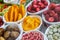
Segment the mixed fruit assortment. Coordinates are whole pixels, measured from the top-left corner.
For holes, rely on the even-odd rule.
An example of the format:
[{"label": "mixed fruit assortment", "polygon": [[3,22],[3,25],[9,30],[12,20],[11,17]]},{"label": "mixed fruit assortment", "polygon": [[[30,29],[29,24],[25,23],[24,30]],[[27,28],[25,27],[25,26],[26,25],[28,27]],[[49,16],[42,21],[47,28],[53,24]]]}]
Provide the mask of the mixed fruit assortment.
[{"label": "mixed fruit assortment", "polygon": [[0,29],[0,40],[14,40],[20,35],[20,31],[17,25],[11,26],[13,25],[9,25],[5,28],[7,29],[1,28]]},{"label": "mixed fruit assortment", "polygon": [[[2,18],[0,17],[0,27],[2,27],[0,28],[0,40],[16,40],[16,39],[19,40],[19,36],[21,39],[20,40],[46,40],[44,34],[42,32],[36,30],[39,30],[40,27],[41,27],[42,24],[42,20],[39,15],[39,17],[37,15],[34,16],[34,15],[29,15],[27,14],[27,12],[34,13],[41,11],[41,10],[44,10],[45,8],[48,7],[48,10],[46,10],[42,12],[42,15],[45,15],[43,17],[45,17],[45,18],[48,22],[52,22],[53,23],[53,22],[60,22],[60,4],[50,3],[50,5],[49,6],[47,0],[32,0],[32,3],[27,7],[27,9],[25,9],[25,7],[26,5],[24,5],[26,1],[26,0],[21,0],[21,3],[19,5],[13,4],[12,5],[9,5],[1,2],[2,0],[0,0],[1,3],[0,3],[0,16],[2,16]],[[54,26],[48,28],[49,30],[46,35],[48,40],[60,40],[60,31],[59,30],[60,30],[60,25],[54,25]],[[12,25],[8,25],[10,23],[14,24],[15,21],[17,23],[17,21],[19,21],[18,24],[20,24],[21,23],[22,25],[20,25],[20,27],[18,27],[18,25],[14,25],[13,27]],[[24,33],[21,34],[22,31],[23,31]],[[7,27],[5,28],[6,25],[8,25]],[[23,20],[20,22],[21,19]],[[23,28],[20,30],[21,27]],[[4,21],[4,20],[6,20]],[[5,25],[3,26],[3,25]],[[23,30],[21,31],[21,30]],[[22,34],[24,34],[22,35]],[[30,2],[30,1],[29,1]],[[29,4],[29,3],[28,3]],[[28,16],[27,15],[28,15]],[[26,16],[26,17],[25,16]],[[6,22],[5,22],[6,21]],[[33,31],[32,31],[33,30]],[[21,36],[20,35],[21,35]],[[22,38],[21,38],[22,37]],[[17,38],[18,38],[18,39]]]},{"label": "mixed fruit assortment", "polygon": [[51,3],[49,6],[49,9],[48,10],[44,12],[45,19],[50,22],[60,22],[60,4]]},{"label": "mixed fruit assortment", "polygon": [[36,29],[36,28],[40,26],[38,25],[41,25],[41,21],[38,17],[32,16],[34,17],[28,16],[24,19],[24,20],[22,24],[22,26],[24,31],[28,31]]},{"label": "mixed fruit assortment", "polygon": [[[8,22],[15,22],[21,19],[22,18],[23,18],[26,13],[25,9],[23,4],[19,5],[21,6],[13,5],[9,8],[8,13],[7,11],[4,15],[5,20]],[[18,10],[18,11],[17,12],[17,10]]]},{"label": "mixed fruit assortment", "polygon": [[41,10],[42,10],[47,7],[48,3],[46,0],[34,0],[31,5],[28,6],[27,11],[33,13],[37,12]]},{"label": "mixed fruit assortment", "polygon": [[37,31],[33,31],[25,34],[24,33],[22,39],[20,40],[44,40],[43,34]]}]

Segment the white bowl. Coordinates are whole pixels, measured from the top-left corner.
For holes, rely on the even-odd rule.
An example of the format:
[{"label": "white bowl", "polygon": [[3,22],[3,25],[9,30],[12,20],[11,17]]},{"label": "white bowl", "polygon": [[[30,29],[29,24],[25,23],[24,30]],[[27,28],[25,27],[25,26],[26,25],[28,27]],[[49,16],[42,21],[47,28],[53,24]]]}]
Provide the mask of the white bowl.
[{"label": "white bowl", "polygon": [[[43,13],[42,16],[43,21],[49,24],[59,24],[60,22],[51,22],[47,21]],[[56,5],[60,5],[60,4],[56,4]]]},{"label": "white bowl", "polygon": [[22,34],[24,35],[31,32],[39,32],[43,35],[44,39],[44,40],[48,40],[45,34],[38,30],[34,31],[32,31]]},{"label": "white bowl", "polygon": [[[48,7],[47,5],[47,7],[37,12],[33,13],[27,11],[29,15],[30,14],[40,14],[49,8]],[[30,6],[33,1],[32,1],[26,6],[26,10],[28,6]],[[48,2],[48,5],[50,4],[49,0],[45,0]]]},{"label": "white bowl", "polygon": [[15,22],[7,22],[4,17],[3,15],[3,21],[6,23],[18,23],[22,22],[27,15],[27,11],[24,16],[24,17],[19,20]]},{"label": "white bowl", "polygon": [[56,24],[49,26],[45,32],[46,37],[47,35],[50,30],[50,28],[54,28],[56,26],[60,25],[60,24]]},{"label": "white bowl", "polygon": [[7,26],[12,25],[14,27],[13,25],[18,25],[19,31],[20,29],[20,35],[15,39],[17,40],[22,38],[23,31],[22,27],[18,24],[15,23],[13,24],[14,23],[6,25],[2,27],[0,27],[6,29]]},{"label": "white bowl", "polygon": [[[39,30],[40,30],[40,28],[42,24],[42,18],[40,16],[36,15],[28,15],[31,17],[35,17],[39,18],[41,22],[39,26],[33,30]],[[22,27],[23,22],[19,24],[21,25]],[[25,32],[29,32],[29,31],[26,31],[22,30]],[[31,29],[30,32],[31,30],[32,31]]]},{"label": "white bowl", "polygon": [[10,1],[6,0],[2,0],[5,2],[3,3],[14,4],[19,4],[19,0],[8,0]]}]

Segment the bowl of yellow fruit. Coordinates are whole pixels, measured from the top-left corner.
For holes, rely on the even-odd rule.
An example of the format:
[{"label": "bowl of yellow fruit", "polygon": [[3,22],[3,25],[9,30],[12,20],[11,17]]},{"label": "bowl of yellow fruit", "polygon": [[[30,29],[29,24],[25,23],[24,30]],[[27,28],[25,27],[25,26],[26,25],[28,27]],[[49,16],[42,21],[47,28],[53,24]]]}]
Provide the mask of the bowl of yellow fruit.
[{"label": "bowl of yellow fruit", "polygon": [[22,26],[24,32],[29,32],[33,30],[39,30],[42,24],[42,20],[40,16],[36,15],[30,15],[26,17],[25,17],[23,21],[20,25]]},{"label": "bowl of yellow fruit", "polygon": [[23,4],[19,5],[21,6],[13,5],[9,8],[8,12],[5,13],[3,18],[5,23],[18,23],[22,21],[23,21],[23,20],[27,15],[26,10]]}]

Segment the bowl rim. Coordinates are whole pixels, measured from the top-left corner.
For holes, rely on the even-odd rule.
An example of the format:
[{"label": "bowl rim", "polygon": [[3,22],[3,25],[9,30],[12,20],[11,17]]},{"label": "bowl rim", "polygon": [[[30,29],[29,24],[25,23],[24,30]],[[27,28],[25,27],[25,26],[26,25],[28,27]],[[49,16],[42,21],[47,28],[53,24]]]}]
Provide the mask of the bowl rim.
[{"label": "bowl rim", "polygon": [[16,24],[18,27],[20,32],[19,36],[15,39],[17,40],[22,38],[23,30],[21,26],[19,25],[21,24],[13,23],[11,24],[4,25],[4,26],[0,28],[6,29],[7,26]]},{"label": "bowl rim", "polygon": [[[40,14],[44,11],[47,10],[50,3],[49,0],[45,0],[48,2],[48,5],[46,6],[47,7],[37,12],[33,13],[32,13],[28,11],[26,12],[29,14]],[[34,2],[32,0],[31,2],[27,4],[26,8],[26,10],[28,6],[32,4],[30,3]]]},{"label": "bowl rim", "polygon": [[[15,22],[7,22],[4,17],[3,15],[3,21],[6,23],[17,23],[22,22],[27,15],[27,11],[24,16],[19,20]],[[26,10],[26,9],[25,8],[25,10]]]},{"label": "bowl rim", "polygon": [[[31,17],[36,17],[40,19],[41,22],[37,28],[33,29],[34,30],[40,30],[42,24],[42,20],[41,16],[35,15],[27,15]],[[25,31],[23,29],[23,32],[28,32],[33,30]],[[23,22],[21,22],[20,25],[22,26]],[[23,28],[24,27],[22,27],[22,28]]]},{"label": "bowl rim", "polygon": [[60,23],[60,22],[48,22],[45,18],[44,14],[42,14],[42,17],[43,21],[49,24],[56,24]]},{"label": "bowl rim", "polygon": [[[42,32],[38,30],[32,30],[32,31],[24,33],[23,35],[24,35],[31,32],[37,32],[41,33],[44,39],[44,40],[48,40],[47,36]],[[22,35],[22,37],[23,37],[23,36]],[[21,37],[21,39],[22,39],[22,38]]]}]

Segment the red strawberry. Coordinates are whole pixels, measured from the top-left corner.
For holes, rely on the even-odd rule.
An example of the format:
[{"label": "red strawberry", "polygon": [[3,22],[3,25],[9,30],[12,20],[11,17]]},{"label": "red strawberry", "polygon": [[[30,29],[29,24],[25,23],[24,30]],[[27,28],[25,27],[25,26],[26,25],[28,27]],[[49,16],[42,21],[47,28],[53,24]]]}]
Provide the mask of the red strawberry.
[{"label": "red strawberry", "polygon": [[55,3],[51,3],[49,6],[49,9],[53,9],[57,6],[56,5]]},{"label": "red strawberry", "polygon": [[54,14],[53,18],[54,16],[56,23],[58,20],[58,14],[56,14],[58,13]]},{"label": "red strawberry", "polygon": [[42,9],[46,7],[45,6],[42,2],[41,7]]},{"label": "red strawberry", "polygon": [[36,8],[36,12],[40,11],[40,8]]},{"label": "red strawberry", "polygon": [[52,10],[51,9],[49,15],[52,16],[54,16],[54,14],[57,14]]},{"label": "red strawberry", "polygon": [[36,2],[38,1],[33,1],[32,3],[33,5],[38,3]]},{"label": "red strawberry", "polygon": [[50,22],[54,22],[54,18],[52,17],[50,17],[48,21]]},{"label": "red strawberry", "polygon": [[41,6],[42,4],[43,3],[39,1],[38,4],[39,5]]},{"label": "red strawberry", "polygon": [[48,2],[45,1],[44,4],[47,5],[48,5]]},{"label": "red strawberry", "polygon": [[27,9],[30,13],[31,10],[31,7],[30,5]]},{"label": "red strawberry", "polygon": [[37,8],[38,6],[37,5],[33,5],[33,8]]},{"label": "red strawberry", "polygon": [[30,11],[33,13],[35,13],[35,11],[33,10]]},{"label": "red strawberry", "polygon": [[60,13],[60,7],[56,7],[54,10],[58,13]]}]

